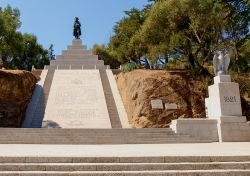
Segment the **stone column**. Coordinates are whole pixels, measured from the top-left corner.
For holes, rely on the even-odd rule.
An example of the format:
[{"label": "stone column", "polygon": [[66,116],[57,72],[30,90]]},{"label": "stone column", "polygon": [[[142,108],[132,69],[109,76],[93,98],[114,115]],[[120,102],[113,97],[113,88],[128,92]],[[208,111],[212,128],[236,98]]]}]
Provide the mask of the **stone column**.
[{"label": "stone column", "polygon": [[209,86],[209,98],[207,99],[208,117],[210,119],[216,119],[218,122],[217,127],[218,125],[218,134],[220,142],[233,141],[244,141],[242,137],[243,133],[249,133],[250,127],[249,130],[243,131],[241,130],[244,125],[247,129],[246,117],[242,117],[242,111],[241,104],[239,87],[238,83],[231,82],[231,78],[230,75],[219,75],[214,78],[214,85]]}]

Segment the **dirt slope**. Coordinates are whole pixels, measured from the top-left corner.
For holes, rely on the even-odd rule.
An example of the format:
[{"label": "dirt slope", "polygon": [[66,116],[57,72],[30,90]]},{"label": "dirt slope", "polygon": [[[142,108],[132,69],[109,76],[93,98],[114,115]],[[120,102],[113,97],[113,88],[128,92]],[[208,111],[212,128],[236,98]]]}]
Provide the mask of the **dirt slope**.
[{"label": "dirt slope", "polygon": [[[140,70],[136,70],[131,72],[125,73],[120,73],[117,77],[117,82],[119,90],[127,112],[129,117],[129,120],[133,127],[139,128],[164,127],[168,127],[171,120],[178,118],[192,118],[190,117],[198,118],[202,118],[205,116],[204,111],[204,93],[198,90],[195,90],[190,80],[190,76],[189,72],[176,72]],[[151,108],[151,101],[156,99],[161,99],[165,103],[174,103],[178,105],[179,109],[175,110],[157,110]]]},{"label": "dirt slope", "polygon": [[32,73],[25,71],[14,71],[0,70],[0,127],[20,127],[24,116],[27,105],[31,97],[37,81],[37,79]]}]

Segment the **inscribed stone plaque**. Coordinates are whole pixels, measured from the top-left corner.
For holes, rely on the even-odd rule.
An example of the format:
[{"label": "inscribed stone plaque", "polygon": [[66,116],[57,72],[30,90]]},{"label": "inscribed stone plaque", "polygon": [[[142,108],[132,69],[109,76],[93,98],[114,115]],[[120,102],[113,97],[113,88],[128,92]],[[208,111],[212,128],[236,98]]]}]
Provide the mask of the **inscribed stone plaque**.
[{"label": "inscribed stone plaque", "polygon": [[47,105],[45,113],[44,121],[48,120],[56,122],[60,127],[65,128],[111,128],[111,126],[108,112],[106,102],[99,70],[56,70],[51,87]]},{"label": "inscribed stone plaque", "polygon": [[164,109],[162,100],[158,99],[154,100],[151,100],[151,105],[152,109]]},{"label": "inscribed stone plaque", "polygon": [[178,108],[177,104],[171,103],[166,103],[165,105],[165,109],[173,110],[178,109]]}]

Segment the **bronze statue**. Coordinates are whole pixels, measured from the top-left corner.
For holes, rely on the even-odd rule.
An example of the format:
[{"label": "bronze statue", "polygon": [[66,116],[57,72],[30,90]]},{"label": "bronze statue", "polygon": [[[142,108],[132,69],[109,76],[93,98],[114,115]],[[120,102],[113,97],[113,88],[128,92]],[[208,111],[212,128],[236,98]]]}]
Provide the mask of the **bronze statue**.
[{"label": "bronze statue", "polygon": [[79,19],[77,16],[75,19],[74,26],[73,35],[76,39],[80,39],[81,33],[81,22],[80,24]]}]

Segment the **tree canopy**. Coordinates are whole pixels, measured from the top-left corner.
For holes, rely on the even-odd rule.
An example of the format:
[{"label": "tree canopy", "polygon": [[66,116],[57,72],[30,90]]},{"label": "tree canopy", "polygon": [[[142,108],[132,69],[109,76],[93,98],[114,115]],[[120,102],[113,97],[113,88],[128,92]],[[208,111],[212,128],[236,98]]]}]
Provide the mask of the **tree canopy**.
[{"label": "tree canopy", "polygon": [[23,34],[17,31],[21,24],[20,17],[20,13],[18,9],[12,9],[9,5],[4,9],[0,7],[0,55],[3,62],[3,66],[7,68],[16,69],[22,69],[31,70],[33,64],[37,68],[43,68],[44,65],[48,65],[49,63],[48,55],[48,51],[38,44],[36,36],[27,33]]},{"label": "tree canopy", "polygon": [[240,72],[245,72],[250,70],[249,64],[250,62],[248,56],[250,44],[249,40],[250,34],[249,30],[250,24],[250,0],[155,0],[147,5],[141,10],[137,9],[133,9],[125,12],[125,17],[118,22],[114,28],[114,34],[111,38],[106,50],[117,60],[123,63],[129,60],[139,59],[143,56],[149,58],[151,62],[155,62],[160,55],[167,56],[172,60],[176,60],[182,63],[187,68],[194,70],[199,73],[204,74],[210,74],[206,66],[212,64],[212,60],[215,50],[227,48],[230,51],[232,60],[231,69]]}]

